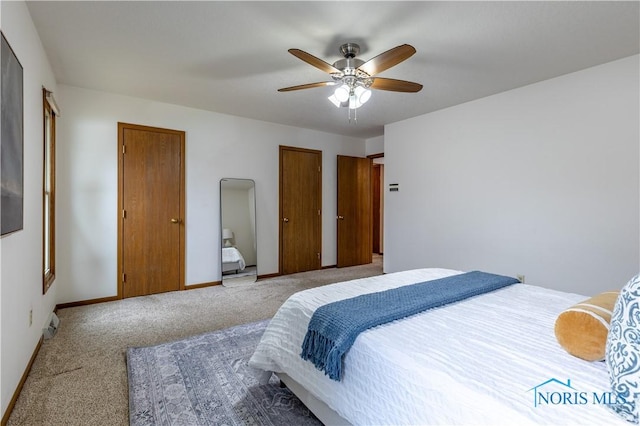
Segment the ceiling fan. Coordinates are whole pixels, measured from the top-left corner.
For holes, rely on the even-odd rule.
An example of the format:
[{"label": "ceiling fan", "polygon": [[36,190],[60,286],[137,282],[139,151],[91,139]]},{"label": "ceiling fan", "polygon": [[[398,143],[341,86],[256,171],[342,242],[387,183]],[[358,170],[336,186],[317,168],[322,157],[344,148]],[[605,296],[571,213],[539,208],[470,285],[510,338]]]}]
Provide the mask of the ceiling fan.
[{"label": "ceiling fan", "polygon": [[340,46],[340,53],[345,57],[332,64],[328,63],[300,49],[288,49],[291,54],[317,68],[331,75],[332,81],[318,82],[282,88],[277,91],[284,92],[327,86],[338,86],[333,95],[328,98],[338,107],[349,107],[349,109],[356,109],[363,105],[371,96],[371,89],[413,93],[418,92],[424,87],[420,84],[409,81],[377,77],[375,75],[392,67],[411,57],[416,51],[412,45],[404,44],[393,48],[365,62],[356,57],[360,51],[359,45],[355,43],[346,43]]}]

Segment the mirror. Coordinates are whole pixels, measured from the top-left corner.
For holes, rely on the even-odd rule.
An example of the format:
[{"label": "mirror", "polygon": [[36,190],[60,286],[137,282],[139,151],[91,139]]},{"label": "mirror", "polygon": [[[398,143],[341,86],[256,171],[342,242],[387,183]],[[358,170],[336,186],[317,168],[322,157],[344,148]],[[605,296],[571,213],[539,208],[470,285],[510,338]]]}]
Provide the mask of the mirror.
[{"label": "mirror", "polygon": [[255,205],[255,182],[250,179],[242,179],[226,178],[220,180],[220,194],[221,224],[220,228],[222,284],[226,286],[236,286],[253,283],[257,278],[257,251]]}]

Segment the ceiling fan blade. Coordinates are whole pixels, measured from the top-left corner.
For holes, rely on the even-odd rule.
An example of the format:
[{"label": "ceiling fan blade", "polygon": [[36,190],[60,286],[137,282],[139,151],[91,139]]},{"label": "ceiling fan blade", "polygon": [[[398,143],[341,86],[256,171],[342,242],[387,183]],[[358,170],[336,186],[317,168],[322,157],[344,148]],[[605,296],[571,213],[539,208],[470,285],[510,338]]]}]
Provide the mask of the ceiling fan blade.
[{"label": "ceiling fan blade", "polygon": [[407,59],[417,52],[413,46],[407,44],[403,44],[380,54],[361,65],[358,69],[366,73],[370,76],[372,76],[394,66]]},{"label": "ceiling fan blade", "polygon": [[293,55],[315,67],[329,74],[334,73],[340,73],[341,71],[330,64],[306,52],[299,49],[289,49],[288,51]]},{"label": "ceiling fan blade", "polygon": [[329,81],[325,82],[319,82],[300,85],[294,86],[278,89],[278,92],[282,92],[293,91],[297,90],[313,88],[317,87],[330,86],[335,85],[335,81]]},{"label": "ceiling fan blade", "polygon": [[400,92],[409,92],[413,93],[418,92],[424,87],[420,84],[408,81],[377,77],[372,79],[373,81],[370,87],[372,89],[391,91]]}]

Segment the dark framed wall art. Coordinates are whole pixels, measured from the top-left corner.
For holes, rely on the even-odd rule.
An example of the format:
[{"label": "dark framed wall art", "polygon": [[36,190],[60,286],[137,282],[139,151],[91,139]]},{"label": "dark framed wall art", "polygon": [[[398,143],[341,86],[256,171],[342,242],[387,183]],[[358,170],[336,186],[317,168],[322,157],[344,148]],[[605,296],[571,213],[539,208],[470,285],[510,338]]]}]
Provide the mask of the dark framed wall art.
[{"label": "dark framed wall art", "polygon": [[1,120],[0,125],[0,175],[1,195],[0,206],[1,216],[0,220],[1,236],[23,229],[23,223],[23,133],[24,118],[23,101],[23,68],[4,35],[0,31],[1,37],[0,68],[1,68],[0,99]]}]

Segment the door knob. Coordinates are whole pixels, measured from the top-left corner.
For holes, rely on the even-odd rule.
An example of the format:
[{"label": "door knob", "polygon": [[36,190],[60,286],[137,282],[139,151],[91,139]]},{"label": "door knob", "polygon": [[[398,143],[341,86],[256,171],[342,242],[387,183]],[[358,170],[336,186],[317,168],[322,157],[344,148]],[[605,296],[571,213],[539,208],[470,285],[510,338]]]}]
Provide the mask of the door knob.
[{"label": "door knob", "polygon": [[177,224],[178,222],[179,224],[179,219],[173,218],[171,218],[171,223]]},{"label": "door knob", "polygon": [[344,216],[339,215],[338,217],[337,215],[337,219],[342,220],[344,220]]},{"label": "door knob", "polygon": [[288,223],[289,221],[289,219],[285,217],[284,219],[283,217],[283,222]]}]

